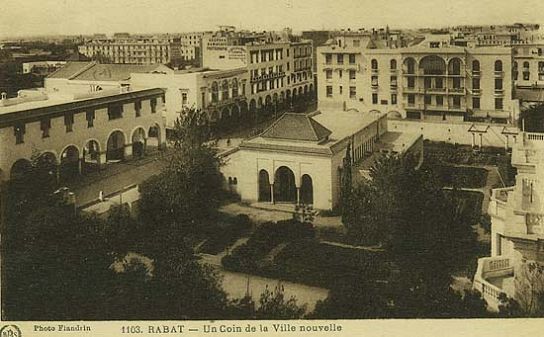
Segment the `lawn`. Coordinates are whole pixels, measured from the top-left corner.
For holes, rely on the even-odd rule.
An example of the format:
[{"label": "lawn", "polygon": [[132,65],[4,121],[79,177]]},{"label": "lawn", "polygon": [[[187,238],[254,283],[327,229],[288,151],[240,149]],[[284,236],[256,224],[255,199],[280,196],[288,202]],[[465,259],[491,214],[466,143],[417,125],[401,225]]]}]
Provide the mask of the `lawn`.
[{"label": "lawn", "polygon": [[450,143],[425,141],[424,146],[424,150],[425,162],[430,163],[460,164],[471,165],[497,165],[498,159],[502,156],[504,156],[505,148],[499,148],[487,147],[480,150],[473,150],[470,146],[462,145],[455,145]]},{"label": "lawn", "polygon": [[240,237],[248,236],[253,226],[249,218],[245,215],[231,216],[220,213],[215,221],[213,225],[205,226],[199,236],[201,240],[205,240],[203,245],[199,248],[199,252],[210,254],[214,255],[224,251],[226,248],[232,246]]},{"label": "lawn", "polygon": [[441,185],[448,187],[456,186],[459,188],[481,188],[486,186],[488,171],[483,168],[459,166],[453,166],[441,164],[433,164],[431,163],[429,167],[434,171],[438,178]]},{"label": "lawn", "polygon": [[[337,281],[347,278],[359,277],[363,276],[371,278],[378,277],[377,272],[382,253],[374,253],[363,250],[338,247],[320,243],[315,237],[315,232],[310,228],[305,228],[303,224],[297,224],[290,221],[286,221],[275,224],[271,223],[255,231],[246,244],[239,246],[230,254],[224,257],[222,261],[224,267],[228,270],[247,273],[327,288],[333,288]],[[272,259],[270,257],[270,251],[278,250]]]}]

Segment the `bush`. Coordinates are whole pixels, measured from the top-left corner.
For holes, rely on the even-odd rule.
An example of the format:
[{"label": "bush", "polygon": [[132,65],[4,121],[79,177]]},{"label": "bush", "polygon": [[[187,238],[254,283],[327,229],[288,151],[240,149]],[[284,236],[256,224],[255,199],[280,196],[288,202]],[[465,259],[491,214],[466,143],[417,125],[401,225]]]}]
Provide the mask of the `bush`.
[{"label": "bush", "polygon": [[437,176],[441,185],[444,186],[456,186],[462,188],[480,188],[485,186],[487,181],[487,170],[482,168],[470,167],[458,167],[439,164],[433,165],[429,167]]},{"label": "bush", "polygon": [[252,228],[252,224],[248,216],[244,214],[241,214],[234,217],[227,219],[225,224],[217,226],[209,226],[206,231],[207,240],[202,246],[200,250],[205,253],[212,254],[218,254],[234,244],[238,239],[248,234]]},{"label": "bush", "polygon": [[480,226],[484,229],[485,233],[490,233],[491,231],[491,219],[489,215],[489,214],[485,213],[487,214],[482,214],[480,218]]}]

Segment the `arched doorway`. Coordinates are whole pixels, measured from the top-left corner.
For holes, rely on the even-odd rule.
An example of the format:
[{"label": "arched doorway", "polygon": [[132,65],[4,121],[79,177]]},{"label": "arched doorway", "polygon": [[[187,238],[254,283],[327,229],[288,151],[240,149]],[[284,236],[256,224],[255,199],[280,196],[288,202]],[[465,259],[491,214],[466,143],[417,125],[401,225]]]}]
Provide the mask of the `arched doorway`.
[{"label": "arched doorway", "polygon": [[18,181],[26,179],[28,175],[32,173],[32,165],[30,161],[26,159],[18,159],[12,166],[10,172],[10,180],[14,181]]},{"label": "arched doorway", "polygon": [[132,138],[131,136],[132,145],[132,149],[133,157],[136,158],[140,158],[144,156],[145,152],[146,141],[145,136],[145,130],[142,128],[137,128],[133,133]]},{"label": "arched doorway", "polygon": [[270,202],[271,200],[271,193],[269,175],[267,171],[263,169],[259,171],[258,184],[258,201],[261,202]]},{"label": "arched doorway", "polygon": [[83,158],[82,169],[83,173],[95,171],[99,169],[100,161],[100,147],[99,143],[95,140],[89,140],[85,145],[83,149]]},{"label": "arched doorway", "polygon": [[80,172],[79,159],[79,150],[75,145],[67,146],[61,154],[60,159],[59,175],[62,182],[70,181],[78,176]]},{"label": "arched doorway", "polygon": [[300,202],[303,204],[313,204],[313,184],[312,179],[308,174],[304,174],[301,179],[300,196]]},{"label": "arched doorway", "polygon": [[106,157],[106,161],[119,161],[124,159],[124,154],[125,138],[124,134],[120,131],[114,131],[109,137],[107,142]]},{"label": "arched doorway", "polygon": [[58,182],[58,164],[57,160],[56,155],[51,152],[44,152],[35,160],[33,173],[35,178],[41,181],[41,182],[45,182],[44,185],[51,186],[56,186]]},{"label": "arched doorway", "polygon": [[296,191],[295,178],[294,174],[292,170],[285,166],[280,166],[282,167],[278,168],[275,174],[274,187],[274,200],[277,202],[296,202]]},{"label": "arched doorway", "polygon": [[161,149],[161,130],[160,125],[156,124],[152,126],[151,126],[148,131],[147,146],[150,146],[157,149]]}]

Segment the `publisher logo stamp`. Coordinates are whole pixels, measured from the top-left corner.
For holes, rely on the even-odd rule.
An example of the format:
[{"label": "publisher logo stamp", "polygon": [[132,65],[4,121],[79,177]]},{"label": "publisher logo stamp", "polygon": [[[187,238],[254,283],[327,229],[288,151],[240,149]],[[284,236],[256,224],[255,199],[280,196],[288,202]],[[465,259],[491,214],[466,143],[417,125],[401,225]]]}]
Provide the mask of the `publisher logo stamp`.
[{"label": "publisher logo stamp", "polygon": [[21,331],[17,325],[4,325],[0,330],[0,337],[22,337],[22,335]]}]

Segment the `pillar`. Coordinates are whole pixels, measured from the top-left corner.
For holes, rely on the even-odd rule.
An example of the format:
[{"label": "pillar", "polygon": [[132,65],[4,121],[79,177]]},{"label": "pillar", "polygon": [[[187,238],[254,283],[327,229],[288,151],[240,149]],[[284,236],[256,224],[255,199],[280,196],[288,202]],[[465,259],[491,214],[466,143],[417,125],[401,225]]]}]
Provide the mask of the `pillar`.
[{"label": "pillar", "polygon": [[133,150],[132,145],[131,143],[124,145],[124,159],[131,159],[133,154]]},{"label": "pillar", "polygon": [[300,187],[296,187],[297,198],[296,202],[298,206],[300,203]]},{"label": "pillar", "polygon": [[270,184],[271,198],[271,204],[274,204],[275,203],[274,198],[274,184],[272,184],[274,183]]},{"label": "pillar", "polygon": [[483,135],[481,132],[479,135],[479,148],[481,151],[483,144]]},{"label": "pillar", "polygon": [[105,168],[107,161],[107,159],[106,152],[101,152],[99,155],[98,164],[100,169]]},{"label": "pillar", "polygon": [[84,157],[82,157],[78,159],[78,172],[81,176],[82,172],[82,167],[84,159]]},{"label": "pillar", "polygon": [[147,155],[146,154],[147,142],[147,138],[144,138],[143,141],[142,157],[143,156]]},{"label": "pillar", "polygon": [[471,135],[472,133],[472,142],[471,140],[472,148],[476,147],[475,146],[475,135],[472,131]]},{"label": "pillar", "polygon": [[505,146],[505,151],[508,151],[509,145],[509,135],[506,135]]}]

